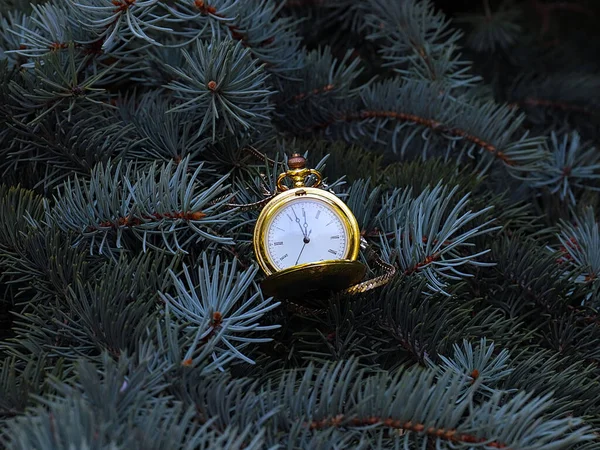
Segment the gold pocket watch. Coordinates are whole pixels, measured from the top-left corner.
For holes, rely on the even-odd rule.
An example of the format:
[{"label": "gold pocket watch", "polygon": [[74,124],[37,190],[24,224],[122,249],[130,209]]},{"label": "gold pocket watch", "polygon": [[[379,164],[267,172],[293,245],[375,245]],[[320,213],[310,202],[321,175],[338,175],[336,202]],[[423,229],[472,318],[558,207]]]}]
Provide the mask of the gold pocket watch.
[{"label": "gold pocket watch", "polygon": [[[366,266],[357,260],[361,246],[360,230],[356,219],[345,203],[333,194],[322,188],[322,176],[318,171],[306,168],[306,159],[297,153],[288,160],[289,170],[279,175],[277,182],[277,193],[263,208],[257,220],[253,237],[254,248],[257,261],[267,276],[261,286],[264,293],[269,296],[292,299],[302,297],[310,293],[338,291],[346,289],[359,282],[366,274]],[[310,187],[305,186],[305,181],[312,174],[317,181]],[[283,183],[288,177],[294,186],[290,189]]]}]

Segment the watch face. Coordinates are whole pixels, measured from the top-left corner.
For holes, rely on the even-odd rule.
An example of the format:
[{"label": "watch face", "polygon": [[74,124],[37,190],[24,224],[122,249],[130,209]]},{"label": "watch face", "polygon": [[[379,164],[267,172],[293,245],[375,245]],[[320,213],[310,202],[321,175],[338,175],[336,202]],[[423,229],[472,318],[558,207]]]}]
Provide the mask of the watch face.
[{"label": "watch face", "polygon": [[343,259],[347,256],[349,244],[348,232],[341,217],[338,212],[325,202],[314,198],[299,198],[290,201],[276,211],[267,227],[266,248],[272,263],[279,270],[300,264],[328,260]]}]

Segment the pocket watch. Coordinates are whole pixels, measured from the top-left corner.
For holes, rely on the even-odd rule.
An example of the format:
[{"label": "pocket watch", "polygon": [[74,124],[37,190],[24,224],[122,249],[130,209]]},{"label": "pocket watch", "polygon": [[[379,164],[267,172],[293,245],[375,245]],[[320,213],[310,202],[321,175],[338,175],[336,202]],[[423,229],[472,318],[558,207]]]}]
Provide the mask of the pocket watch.
[{"label": "pocket watch", "polygon": [[[361,246],[361,233],[356,219],[346,204],[334,194],[322,188],[322,175],[316,170],[306,168],[306,159],[297,153],[288,160],[289,170],[278,176],[276,195],[264,206],[257,220],[253,236],[253,242],[256,258],[266,277],[260,286],[266,295],[290,299],[302,297],[309,293],[327,292],[343,290],[359,282],[366,274],[366,266],[357,260]],[[304,184],[311,174],[316,181],[310,187]],[[290,180],[293,187],[284,185],[286,178]]]}]

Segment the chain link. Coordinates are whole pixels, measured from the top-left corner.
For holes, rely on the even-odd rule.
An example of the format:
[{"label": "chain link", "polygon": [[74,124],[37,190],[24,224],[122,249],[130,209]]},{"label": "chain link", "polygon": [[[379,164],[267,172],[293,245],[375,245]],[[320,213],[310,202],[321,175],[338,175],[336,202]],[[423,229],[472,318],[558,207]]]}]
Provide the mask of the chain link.
[{"label": "chain link", "polygon": [[275,164],[275,160],[274,160],[270,158],[265,154],[261,152],[255,148],[251,146],[248,146],[243,149],[251,154],[257,159],[261,160],[265,160],[271,164]]},{"label": "chain link", "polygon": [[328,308],[313,308],[301,305],[292,301],[288,300],[284,300],[284,303],[292,313],[297,314],[299,313],[307,316],[314,315],[320,315],[326,313],[328,310]]},{"label": "chain link", "polygon": [[[258,210],[260,209],[273,198],[276,196],[276,193],[268,193],[265,198],[256,202],[248,203],[226,203],[222,206],[233,209],[238,209],[243,212],[253,210]],[[248,152],[257,159],[261,160],[265,160],[274,165],[275,161],[271,159],[261,152],[252,146],[248,146],[243,148],[243,150]],[[229,197],[229,195],[226,195],[219,197],[209,203],[210,205],[214,205],[225,199]]]},{"label": "chain link", "polygon": [[361,247],[365,252],[368,260],[370,260],[382,270],[386,273],[382,275],[352,286],[343,291],[345,293],[349,295],[354,295],[368,291],[387,284],[396,274],[396,267],[393,265],[383,261],[379,255],[377,255],[365,239],[361,237]]}]

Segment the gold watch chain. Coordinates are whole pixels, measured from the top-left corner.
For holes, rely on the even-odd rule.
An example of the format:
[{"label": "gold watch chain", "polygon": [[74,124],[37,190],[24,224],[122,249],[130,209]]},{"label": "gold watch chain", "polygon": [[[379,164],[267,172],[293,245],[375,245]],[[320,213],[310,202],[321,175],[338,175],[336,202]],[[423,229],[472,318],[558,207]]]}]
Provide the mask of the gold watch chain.
[{"label": "gold watch chain", "polygon": [[379,268],[385,272],[384,274],[357,284],[350,287],[343,291],[345,294],[353,295],[365,292],[387,284],[396,274],[396,267],[382,260],[380,256],[376,254],[364,238],[361,238],[361,243],[363,248],[367,254],[367,258],[373,261]]}]

